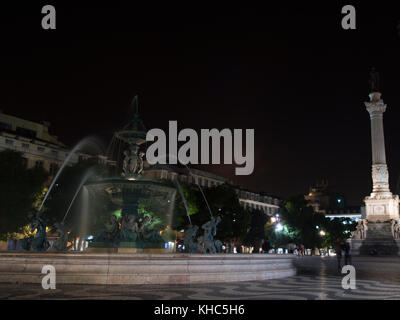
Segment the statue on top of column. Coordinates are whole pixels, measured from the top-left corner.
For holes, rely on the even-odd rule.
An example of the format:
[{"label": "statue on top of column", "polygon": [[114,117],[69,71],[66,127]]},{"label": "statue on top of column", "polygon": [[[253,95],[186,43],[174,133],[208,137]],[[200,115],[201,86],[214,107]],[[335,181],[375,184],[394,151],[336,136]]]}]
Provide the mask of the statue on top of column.
[{"label": "statue on top of column", "polygon": [[375,92],[379,92],[380,83],[380,79],[379,74],[376,70],[375,67],[372,67],[369,75],[369,79],[370,91],[371,93]]}]

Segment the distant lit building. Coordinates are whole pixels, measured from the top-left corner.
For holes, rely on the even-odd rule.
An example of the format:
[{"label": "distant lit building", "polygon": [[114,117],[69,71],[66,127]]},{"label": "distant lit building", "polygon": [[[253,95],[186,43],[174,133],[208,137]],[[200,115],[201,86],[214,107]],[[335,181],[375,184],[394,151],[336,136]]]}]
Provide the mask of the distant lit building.
[{"label": "distant lit building", "polygon": [[362,217],[362,208],[358,207],[348,207],[346,204],[346,200],[343,194],[333,192],[329,186],[327,181],[322,181],[313,186],[311,186],[308,194],[304,196],[304,197],[313,208],[315,212],[322,213],[327,217],[332,219],[335,218],[349,218],[356,221]]},{"label": "distant lit building", "polygon": [[211,187],[220,185],[228,182],[228,179],[215,175],[211,173],[200,170],[194,169],[190,169],[191,175],[185,167],[181,167],[177,165],[165,165],[157,164],[159,165],[146,166],[143,174],[146,177],[159,180],[171,180],[178,179],[178,181],[189,185],[194,184],[198,184],[203,187]]},{"label": "distant lit building", "polygon": [[360,219],[365,218],[365,207],[352,207],[342,210],[329,210],[325,215],[326,217],[331,219],[338,218],[348,218],[354,221],[358,221]]},{"label": "distant lit building", "polygon": [[[176,179],[180,182],[190,185],[195,185],[199,184],[202,188],[207,188],[216,186],[231,182],[227,179],[205,171],[194,169],[190,169],[191,175],[186,167],[181,167],[177,165],[155,165],[145,167],[144,174],[146,177],[159,180],[172,180]],[[240,204],[245,208],[251,210],[260,210],[269,216],[275,215],[279,211],[280,199],[267,195],[246,190],[236,187],[234,187],[239,199]]]},{"label": "distant lit building", "polygon": [[263,193],[259,193],[239,188],[235,188],[238,195],[240,202],[244,208],[249,209],[261,210],[269,216],[274,216],[279,212],[280,204],[280,199],[274,197]]},{"label": "distant lit building", "polygon": [[[69,153],[69,149],[64,144],[59,141],[57,137],[49,133],[49,128],[50,124],[46,122],[38,123],[5,114],[0,111],[0,151],[7,149],[17,151],[22,153],[25,160],[26,168],[41,167],[47,171],[52,175],[56,173]],[[70,163],[76,163],[81,160],[89,158],[90,154],[76,153],[71,158]]]}]

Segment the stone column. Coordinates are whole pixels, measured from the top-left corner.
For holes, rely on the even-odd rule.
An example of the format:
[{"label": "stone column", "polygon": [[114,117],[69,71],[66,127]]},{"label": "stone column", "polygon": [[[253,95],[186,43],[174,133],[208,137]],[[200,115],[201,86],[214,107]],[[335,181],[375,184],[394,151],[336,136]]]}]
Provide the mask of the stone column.
[{"label": "stone column", "polygon": [[365,103],[367,110],[370,114],[371,124],[372,159],[372,173],[373,189],[370,196],[365,198],[366,208],[366,218],[370,221],[388,221],[391,219],[399,220],[399,201],[398,196],[393,196],[389,188],[389,176],[386,161],[384,136],[383,121],[383,114],[386,110],[386,106],[381,98],[381,93],[375,92],[370,94],[370,101]]},{"label": "stone column", "polygon": [[385,148],[383,124],[383,114],[386,110],[386,106],[380,98],[381,94],[379,93],[370,93],[370,102],[366,102],[365,104],[370,115],[371,123],[372,160],[372,169],[373,189],[373,193],[386,193],[391,194],[389,188],[389,176],[386,161]]}]

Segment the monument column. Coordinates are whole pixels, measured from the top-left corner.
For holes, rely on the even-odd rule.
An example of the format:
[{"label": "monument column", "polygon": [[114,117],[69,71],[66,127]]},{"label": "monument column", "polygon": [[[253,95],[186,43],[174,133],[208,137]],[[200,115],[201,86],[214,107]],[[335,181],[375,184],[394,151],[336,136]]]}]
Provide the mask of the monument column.
[{"label": "monument column", "polygon": [[381,98],[381,93],[376,92],[370,94],[370,102],[365,103],[368,113],[369,111],[371,122],[371,131],[372,153],[372,166],[373,194],[384,194],[391,195],[389,188],[389,176],[386,161],[384,137],[383,122],[383,114],[386,110],[386,106]]},{"label": "monument column", "polygon": [[386,161],[383,122],[383,114],[386,110],[386,106],[381,98],[381,93],[377,92],[374,92],[369,95],[371,101],[364,103],[370,115],[371,123],[372,160],[372,173],[373,189],[371,195],[365,198],[366,210],[366,219],[369,221],[377,221],[382,222],[399,219],[399,198],[391,193],[389,187],[389,176]]},{"label": "monument column", "polygon": [[391,194],[389,186],[389,176],[386,161],[383,121],[383,115],[387,107],[381,98],[381,94],[379,91],[379,75],[373,68],[370,74],[371,93],[369,94],[370,101],[365,103],[366,108],[370,115],[371,127],[372,163],[372,178],[373,186],[371,194],[364,199],[366,212],[366,217],[358,222],[357,230],[352,233],[351,245],[353,254],[359,254],[398,255],[400,252],[400,244],[398,228],[400,226],[399,215],[399,196]]}]

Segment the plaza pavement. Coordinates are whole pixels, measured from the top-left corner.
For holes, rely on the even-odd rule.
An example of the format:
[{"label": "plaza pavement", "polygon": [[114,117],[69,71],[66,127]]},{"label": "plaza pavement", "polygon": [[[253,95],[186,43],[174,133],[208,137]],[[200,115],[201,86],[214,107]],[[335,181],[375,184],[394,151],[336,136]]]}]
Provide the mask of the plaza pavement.
[{"label": "plaza pavement", "polygon": [[77,285],[60,285],[54,290],[42,290],[40,282],[36,285],[10,284],[0,284],[0,299],[110,299],[123,300],[127,299],[166,300],[190,300],[194,299],[207,300],[301,300],[309,299],[314,300],[380,299],[395,300],[400,299],[400,257],[353,257],[353,264],[356,269],[356,290],[344,290],[341,285],[343,276],[337,272],[336,257],[295,257],[295,263],[298,270],[298,275],[289,278],[261,281],[212,284],[177,285],[131,285],[127,286]]}]

